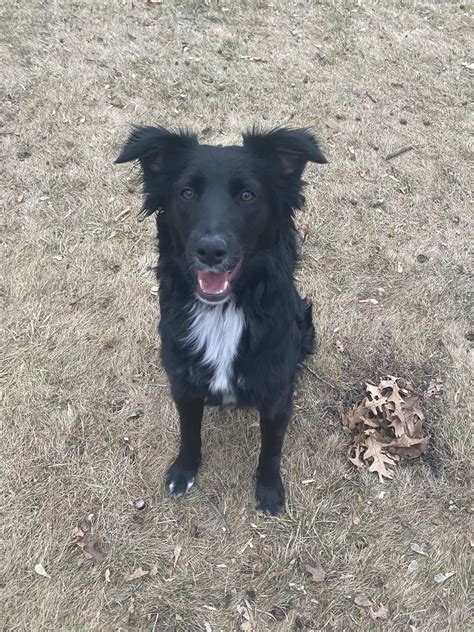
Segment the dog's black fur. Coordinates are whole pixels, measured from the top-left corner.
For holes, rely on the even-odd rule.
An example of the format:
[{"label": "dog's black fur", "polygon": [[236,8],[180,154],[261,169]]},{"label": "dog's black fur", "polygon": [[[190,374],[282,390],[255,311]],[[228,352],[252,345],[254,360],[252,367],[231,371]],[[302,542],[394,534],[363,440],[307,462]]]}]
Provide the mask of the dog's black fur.
[{"label": "dog's black fur", "polygon": [[[205,309],[217,309],[212,303],[232,304],[242,310],[245,322],[233,366],[233,403],[240,407],[253,407],[259,409],[262,441],[257,473],[257,497],[260,507],[267,513],[276,514],[284,505],[284,490],[280,475],[281,450],[291,411],[297,365],[313,350],[314,336],[310,303],[300,297],[294,285],[293,275],[298,256],[293,211],[301,206],[302,173],[307,161],[326,163],[314,137],[306,130],[278,128],[265,134],[255,130],[244,135],[243,146],[219,147],[200,145],[194,135],[188,132],[172,133],[160,127],[136,127],[115,162],[140,161],[144,186],[144,214],[157,213],[161,321],[160,326],[162,360],[171,384],[171,391],[180,417],[181,445],[179,454],[167,473],[167,483],[173,496],[184,494],[194,481],[201,459],[201,423],[204,405],[223,405],[222,394],[210,392],[211,367],[201,363],[202,355],[189,345],[190,307],[200,300],[212,304]],[[212,293],[217,284],[222,292]]]}]

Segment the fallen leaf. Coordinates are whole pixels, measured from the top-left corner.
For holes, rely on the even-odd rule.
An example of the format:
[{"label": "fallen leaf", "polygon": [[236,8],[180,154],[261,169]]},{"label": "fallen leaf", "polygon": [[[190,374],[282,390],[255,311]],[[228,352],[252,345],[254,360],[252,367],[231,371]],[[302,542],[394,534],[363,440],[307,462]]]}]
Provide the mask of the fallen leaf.
[{"label": "fallen leaf", "polygon": [[300,238],[302,243],[303,243],[307,240],[309,232],[309,225],[307,224],[303,224],[299,226],[298,230],[298,234]]},{"label": "fallen leaf", "polygon": [[404,400],[403,400],[397,383],[395,382],[392,387],[392,392],[391,394],[387,396],[387,401],[393,403],[395,407],[395,411],[398,411],[402,409],[402,404]]},{"label": "fallen leaf", "polygon": [[37,574],[46,578],[51,579],[51,577],[46,571],[41,563],[39,563],[35,565],[34,570]]},{"label": "fallen leaf", "polygon": [[358,429],[359,427],[361,430],[366,418],[368,410],[365,404],[365,397],[364,400],[347,411],[343,416],[343,425],[347,427],[350,430]]},{"label": "fallen leaf", "polygon": [[371,607],[372,603],[366,595],[362,593],[358,593],[354,598],[354,603],[359,606],[364,607]]},{"label": "fallen leaf", "polygon": [[18,195],[16,199],[17,203],[22,203],[24,199],[24,194],[19,194],[21,195]]},{"label": "fallen leaf", "polygon": [[84,535],[84,531],[79,527],[77,526],[73,529],[72,534],[73,538],[82,538]]},{"label": "fallen leaf", "polygon": [[175,568],[177,564],[182,551],[182,545],[177,544],[174,550],[173,561],[173,567]]},{"label": "fallen leaf", "polygon": [[411,543],[410,546],[410,548],[412,551],[424,556],[427,556],[427,553],[424,552],[421,546],[416,543]]},{"label": "fallen leaf", "polygon": [[[74,543],[81,549],[84,559],[93,561],[95,563],[100,563],[105,559],[105,555],[97,548],[97,544],[95,540],[89,537],[89,536],[83,529],[76,527],[73,531],[73,536],[76,540]],[[88,522],[92,523],[92,519]]]},{"label": "fallen leaf", "polygon": [[106,569],[104,574],[104,578],[106,583],[110,583],[111,581],[110,576],[111,574],[109,569]]},{"label": "fallen leaf", "polygon": [[342,353],[344,352],[344,348],[343,344],[340,340],[336,340],[335,343],[335,345],[339,352]]},{"label": "fallen leaf", "polygon": [[238,606],[237,609],[242,619],[240,623],[240,630],[244,632],[252,632],[255,630],[255,626],[252,617],[249,604],[247,600],[246,600]]},{"label": "fallen leaf", "polygon": [[412,560],[408,566],[408,571],[411,572],[415,572],[418,568],[418,562],[415,558],[414,560]]},{"label": "fallen leaf", "polygon": [[114,98],[110,101],[110,105],[112,105],[112,107],[120,108],[124,108],[124,104],[118,97]]},{"label": "fallen leaf", "polygon": [[149,575],[149,571],[147,571],[143,570],[140,566],[136,570],[131,573],[127,575],[125,575],[125,579],[128,581],[133,581],[142,577],[144,577]]},{"label": "fallen leaf", "polygon": [[379,619],[383,620],[387,620],[388,618],[389,612],[388,610],[384,605],[380,604],[379,609],[375,610],[371,608],[369,612],[370,616],[373,620]]},{"label": "fallen leaf", "polygon": [[393,469],[389,469],[386,467],[392,468],[395,464],[395,459],[384,452],[384,445],[371,436],[367,440],[367,449],[364,454],[364,459],[373,458],[373,462],[369,467],[369,472],[377,472],[380,483],[385,478],[393,479]]},{"label": "fallen leaf", "polygon": [[434,581],[437,583],[442,583],[455,574],[455,571],[451,572],[445,573],[439,573],[435,575],[434,576]]},{"label": "fallen leaf", "polygon": [[364,462],[360,457],[361,451],[361,447],[360,445],[356,445],[354,446],[350,446],[349,450],[350,454],[353,450],[354,452],[354,456],[349,456],[349,461],[351,461],[354,465],[360,469],[364,469]]},{"label": "fallen leaf", "polygon": [[366,385],[366,392],[368,393],[368,397],[365,401],[365,406],[370,409],[376,414],[380,411],[382,411],[382,406],[387,403],[387,398],[382,393],[380,386],[376,386],[368,383]]},{"label": "fallen leaf", "polygon": [[324,582],[326,575],[326,573],[322,566],[318,563],[313,563],[309,564],[305,564],[305,569],[311,576],[312,582]]},{"label": "fallen leaf", "polygon": [[148,574],[152,577],[156,576],[160,569],[160,566],[158,562],[156,562],[150,570]]},{"label": "fallen leaf", "polygon": [[368,298],[370,299],[365,299],[359,300],[359,303],[366,303],[376,305],[380,304],[379,303],[379,301],[377,299],[373,298]]}]

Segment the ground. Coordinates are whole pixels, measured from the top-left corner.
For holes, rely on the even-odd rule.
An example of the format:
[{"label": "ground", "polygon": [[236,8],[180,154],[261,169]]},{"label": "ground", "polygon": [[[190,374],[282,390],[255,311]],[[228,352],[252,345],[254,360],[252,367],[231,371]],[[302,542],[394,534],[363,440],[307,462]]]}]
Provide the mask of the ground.
[{"label": "ground", "polygon": [[[472,23],[468,3],[346,0],[298,1],[53,1],[3,2],[2,146],[3,216],[2,294],[5,349],[2,454],[4,560],[2,564],[3,630],[308,630],[468,630],[468,588],[470,460],[469,409],[469,275],[468,96],[472,66],[468,37]],[[136,170],[112,164],[132,122],[194,128],[205,142],[239,142],[241,130],[253,124],[308,126],[316,133],[330,164],[306,169],[306,204],[297,221],[311,226],[296,282],[313,301],[320,348],[307,365],[323,380],[306,371],[300,378],[294,417],[285,447],[283,473],[288,495],[286,513],[269,519],[256,512],[253,480],[258,448],[256,414],[206,411],[203,461],[198,487],[178,502],[167,498],[162,479],[178,445],[177,420],[159,358],[153,219],[139,222],[140,194]],[[426,459],[399,467],[393,480],[381,485],[375,475],[357,471],[347,460],[348,437],[343,432],[340,413],[361,395],[364,383],[386,374],[403,376],[422,396],[432,446]],[[79,525],[105,555],[103,562],[86,561],[72,534]],[[371,601],[373,613],[383,604],[387,619],[372,619],[369,608],[353,601],[361,593]],[[440,397],[423,396],[432,377],[444,381]],[[324,567],[325,581],[312,581],[307,565]],[[125,578],[139,567],[154,574],[134,581]],[[387,156],[408,145],[411,150],[387,160]],[[435,574],[456,573],[439,584]],[[427,555],[412,551],[415,542]]]}]

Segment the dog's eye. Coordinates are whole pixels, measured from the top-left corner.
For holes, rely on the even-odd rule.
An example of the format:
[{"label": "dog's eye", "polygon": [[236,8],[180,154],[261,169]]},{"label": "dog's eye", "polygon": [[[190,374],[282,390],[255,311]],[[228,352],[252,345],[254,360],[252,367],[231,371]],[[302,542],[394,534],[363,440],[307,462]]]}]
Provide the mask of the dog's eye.
[{"label": "dog's eye", "polygon": [[194,191],[190,188],[189,187],[184,189],[183,189],[180,194],[182,198],[189,201],[189,200],[193,200],[195,197]]},{"label": "dog's eye", "polygon": [[240,195],[240,200],[244,202],[249,202],[253,201],[256,197],[255,193],[249,190],[244,190]]}]

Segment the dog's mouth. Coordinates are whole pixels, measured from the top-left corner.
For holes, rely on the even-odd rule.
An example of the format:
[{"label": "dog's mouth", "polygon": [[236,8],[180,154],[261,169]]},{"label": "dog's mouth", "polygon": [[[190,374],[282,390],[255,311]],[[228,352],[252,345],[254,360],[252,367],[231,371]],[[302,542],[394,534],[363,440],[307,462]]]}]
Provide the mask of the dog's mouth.
[{"label": "dog's mouth", "polygon": [[220,302],[227,298],[232,293],[232,281],[236,274],[239,266],[223,272],[213,271],[197,271],[197,292],[200,297],[209,302]]}]

